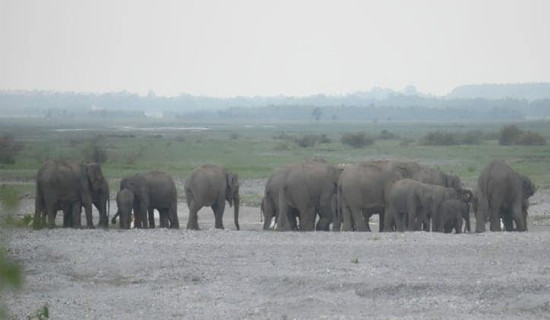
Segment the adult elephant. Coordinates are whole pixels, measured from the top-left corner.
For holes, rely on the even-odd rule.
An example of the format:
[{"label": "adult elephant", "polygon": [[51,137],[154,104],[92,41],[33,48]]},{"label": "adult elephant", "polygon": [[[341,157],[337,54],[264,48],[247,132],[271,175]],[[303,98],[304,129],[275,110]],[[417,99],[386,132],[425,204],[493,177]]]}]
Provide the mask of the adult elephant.
[{"label": "adult elephant", "polygon": [[404,231],[406,227],[410,231],[420,230],[423,223],[440,212],[442,203],[446,200],[453,199],[463,201],[467,203],[472,200],[474,194],[469,190],[458,190],[441,186],[422,183],[411,179],[404,179],[394,182],[389,190],[386,200],[386,207],[385,224],[388,225],[394,220],[397,231]]},{"label": "adult elephant", "polygon": [[[535,187],[529,178],[516,172],[504,160],[498,159],[490,162],[481,173],[478,179],[477,202],[475,213],[476,219],[476,232],[485,232],[485,222],[489,219],[491,231],[501,231],[500,218],[502,217],[507,230],[527,231],[527,218],[528,200],[535,192]],[[517,226],[513,230],[513,221]]]},{"label": "adult elephant", "polygon": [[[277,226],[279,214],[279,191],[282,185],[286,170],[283,168],[279,168],[272,174],[268,180],[267,180],[261,205],[261,210],[264,220],[263,230],[268,230],[270,229],[274,218],[274,222]],[[288,218],[289,220],[291,230],[298,230],[297,215],[296,210],[290,209]]]},{"label": "adult elephant", "polygon": [[339,206],[342,218],[342,231],[369,231],[368,219],[377,212],[380,216],[379,231],[383,231],[386,227],[384,218],[386,201],[386,194],[393,183],[401,179],[409,177],[420,168],[416,163],[410,162],[401,162],[385,160],[364,162],[356,165],[346,166],[339,178],[338,183],[338,194]]},{"label": "adult elephant", "polygon": [[[319,159],[297,164],[286,166],[279,193],[279,207],[278,230],[283,231],[287,231],[292,229],[289,219],[289,211],[296,210],[300,220],[300,229],[303,231],[313,231],[314,229],[328,231],[332,222],[338,225],[338,219],[334,204],[334,200],[336,193],[336,187],[339,173],[335,167],[322,160]],[[320,219],[315,227],[315,222],[318,213]],[[333,226],[333,231],[339,231],[339,228]]]},{"label": "adult elephant", "polygon": [[438,211],[433,213],[432,222],[432,231],[439,232],[451,233],[454,228],[456,233],[461,233],[463,229],[464,221],[466,226],[465,231],[470,232],[469,210],[469,206],[468,202],[456,199],[450,199],[443,201]]},{"label": "adult elephant", "polygon": [[210,206],[214,212],[215,220],[215,228],[224,229],[223,222],[223,215],[225,208],[225,200],[230,206],[234,206],[234,221],[236,229],[240,229],[238,218],[240,204],[238,175],[215,165],[204,165],[193,170],[185,181],[185,193],[189,210],[189,217],[187,227],[189,229],[199,230],[198,221],[198,211],[205,206]]},{"label": "adult elephant", "polygon": [[34,228],[40,228],[45,222],[46,215],[48,227],[53,228],[55,224],[55,217],[58,210],[64,210],[64,225],[81,228],[81,210],[84,206],[88,228],[94,228],[92,217],[92,204],[96,205],[100,215],[99,226],[108,228],[108,213],[109,189],[99,164],[95,163],[86,163],[78,161],[51,160],[44,163],[38,171],[36,179],[35,213],[33,222]]},{"label": "adult elephant", "polygon": [[[125,189],[130,190],[134,195],[133,207],[135,218],[135,226],[138,228],[155,228],[154,214],[154,209],[158,210],[160,219],[160,227],[173,228],[179,228],[179,222],[177,212],[177,191],[174,181],[170,175],[166,173],[158,171],[150,171],[125,178],[121,180],[119,192]],[[126,213],[119,210],[118,213],[122,219],[127,220]],[[149,213],[149,221],[147,221],[147,213]]]}]

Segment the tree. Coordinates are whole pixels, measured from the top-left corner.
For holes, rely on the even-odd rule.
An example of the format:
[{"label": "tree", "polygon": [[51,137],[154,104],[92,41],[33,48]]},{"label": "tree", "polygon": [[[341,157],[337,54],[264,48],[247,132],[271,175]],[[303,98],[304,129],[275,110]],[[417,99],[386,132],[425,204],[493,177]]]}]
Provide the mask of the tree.
[{"label": "tree", "polygon": [[322,111],[320,107],[317,107],[313,109],[311,114],[313,119],[314,117],[315,119],[318,123],[322,115]]}]

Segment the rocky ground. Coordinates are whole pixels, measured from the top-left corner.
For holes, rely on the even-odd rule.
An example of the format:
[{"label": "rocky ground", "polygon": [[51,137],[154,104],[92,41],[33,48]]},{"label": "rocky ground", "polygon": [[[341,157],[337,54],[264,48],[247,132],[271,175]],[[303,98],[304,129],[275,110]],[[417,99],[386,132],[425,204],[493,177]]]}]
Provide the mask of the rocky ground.
[{"label": "rocky ground", "polygon": [[[0,297],[15,318],[26,318],[47,303],[52,319],[338,319],[390,318],[527,319],[550,318],[550,192],[541,191],[532,198],[530,214],[530,231],[526,233],[443,234],[431,233],[334,233],[330,232],[284,233],[261,231],[258,207],[244,207],[241,211],[241,231],[235,231],[232,221],[232,211],[225,211],[224,222],[227,230],[213,230],[213,214],[206,208],[199,213],[199,221],[202,231],[172,230],[82,230],[60,229],[35,231],[21,228],[12,230],[8,246],[10,255],[23,264],[25,275],[24,288],[18,292],[5,293]],[[260,182],[243,182],[242,193],[255,193],[263,187]],[[188,212],[183,201],[179,207],[180,224],[185,228]],[[19,214],[33,212],[33,199],[25,199]]]}]

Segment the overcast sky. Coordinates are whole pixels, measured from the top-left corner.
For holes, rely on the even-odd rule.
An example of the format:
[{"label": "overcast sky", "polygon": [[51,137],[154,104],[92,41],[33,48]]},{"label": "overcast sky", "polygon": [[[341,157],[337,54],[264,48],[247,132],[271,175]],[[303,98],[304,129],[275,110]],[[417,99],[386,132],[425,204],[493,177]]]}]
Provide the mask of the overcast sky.
[{"label": "overcast sky", "polygon": [[409,0],[372,1],[247,0],[153,1],[0,0],[0,89],[30,89],[101,92],[125,90],[145,94],[152,89],[159,95],[176,95],[186,93],[216,96],[253,95],[305,95],[319,93],[340,94],[369,89],[375,86],[401,89],[411,84],[423,92],[446,94],[456,85],[476,83],[550,82],[550,1],[540,0],[413,1]]}]

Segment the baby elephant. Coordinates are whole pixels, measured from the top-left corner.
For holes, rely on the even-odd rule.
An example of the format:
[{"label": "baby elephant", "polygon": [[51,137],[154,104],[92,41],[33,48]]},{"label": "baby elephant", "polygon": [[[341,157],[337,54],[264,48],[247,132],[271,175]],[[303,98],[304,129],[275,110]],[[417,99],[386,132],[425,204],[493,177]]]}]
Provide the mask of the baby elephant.
[{"label": "baby elephant", "polygon": [[469,206],[467,202],[456,199],[447,199],[441,203],[441,205],[438,211],[433,218],[433,225],[432,227],[434,232],[440,232],[451,233],[454,228],[456,233],[461,233],[463,229],[463,219],[466,223],[466,231],[470,233],[469,210]]},{"label": "baby elephant", "polygon": [[132,211],[134,204],[134,194],[131,190],[127,189],[123,189],[118,192],[116,197],[116,201],[118,210],[112,220],[112,224],[116,223],[116,217],[119,216],[119,221],[120,229],[130,229],[131,223],[131,217]]}]

